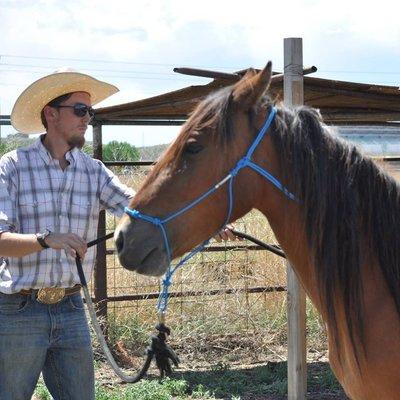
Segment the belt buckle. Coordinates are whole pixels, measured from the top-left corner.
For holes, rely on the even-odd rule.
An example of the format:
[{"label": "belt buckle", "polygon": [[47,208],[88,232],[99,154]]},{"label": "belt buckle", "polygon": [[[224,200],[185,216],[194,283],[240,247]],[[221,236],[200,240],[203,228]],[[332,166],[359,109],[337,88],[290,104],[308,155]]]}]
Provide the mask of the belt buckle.
[{"label": "belt buckle", "polygon": [[65,288],[57,287],[50,287],[48,288],[42,288],[38,290],[37,296],[37,300],[42,303],[45,304],[53,304],[57,303],[64,298],[65,294]]}]

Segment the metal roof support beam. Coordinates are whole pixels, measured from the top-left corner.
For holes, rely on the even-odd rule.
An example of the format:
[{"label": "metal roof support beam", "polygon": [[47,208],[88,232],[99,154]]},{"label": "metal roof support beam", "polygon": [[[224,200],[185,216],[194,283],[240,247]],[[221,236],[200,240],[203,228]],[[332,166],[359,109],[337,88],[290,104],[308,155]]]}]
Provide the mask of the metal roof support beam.
[{"label": "metal roof support beam", "polygon": [[[194,76],[210,78],[217,79],[226,79],[236,81],[240,80],[247,70],[243,70],[239,72],[235,73],[228,73],[216,71],[200,69],[192,68],[180,67],[182,68],[174,68],[173,71],[177,73]],[[317,71],[317,67],[311,65],[311,67],[303,69],[303,75],[307,75],[313,73]],[[276,74],[271,77],[272,82],[283,79],[283,74]]]}]

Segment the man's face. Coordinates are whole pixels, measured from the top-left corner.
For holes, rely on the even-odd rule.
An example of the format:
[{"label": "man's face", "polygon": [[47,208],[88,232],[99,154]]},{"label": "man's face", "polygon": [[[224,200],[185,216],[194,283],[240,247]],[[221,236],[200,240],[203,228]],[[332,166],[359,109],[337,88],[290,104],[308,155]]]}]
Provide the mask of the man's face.
[{"label": "man's face", "polygon": [[[54,128],[59,135],[64,138],[71,148],[77,147],[82,148],[85,142],[85,138],[84,136],[91,118],[88,112],[82,117],[75,115],[73,108],[65,107],[57,107],[55,109],[57,113],[55,120]],[[91,104],[90,95],[85,92],[75,92],[66,100],[59,105],[62,106],[73,106],[77,104],[83,104],[89,107]]]}]

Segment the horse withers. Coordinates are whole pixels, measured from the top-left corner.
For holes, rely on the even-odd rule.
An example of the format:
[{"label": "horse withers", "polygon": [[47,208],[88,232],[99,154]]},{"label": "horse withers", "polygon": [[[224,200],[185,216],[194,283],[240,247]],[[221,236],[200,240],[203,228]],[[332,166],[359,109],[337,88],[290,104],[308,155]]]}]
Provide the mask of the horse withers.
[{"label": "horse withers", "polygon": [[[226,221],[233,221],[255,208],[264,214],[306,291],[326,323],[331,366],[347,394],[352,399],[400,399],[400,188],[394,180],[354,147],[342,141],[325,126],[316,110],[305,107],[293,109],[273,105],[266,94],[271,78],[271,62],[260,72],[250,71],[235,85],[216,92],[200,103],[183,127],[179,135],[159,160],[129,206],[142,214],[156,217],[158,225],[126,214],[121,220],[115,236],[120,263],[126,268],[148,275],[159,275],[167,270],[171,258],[179,257],[215,233]],[[270,115],[274,113],[268,130],[251,155],[252,160],[259,168],[237,168],[238,162],[249,150]],[[222,183],[210,195],[185,209],[217,183]],[[233,180],[231,185],[224,185],[226,176]]]}]

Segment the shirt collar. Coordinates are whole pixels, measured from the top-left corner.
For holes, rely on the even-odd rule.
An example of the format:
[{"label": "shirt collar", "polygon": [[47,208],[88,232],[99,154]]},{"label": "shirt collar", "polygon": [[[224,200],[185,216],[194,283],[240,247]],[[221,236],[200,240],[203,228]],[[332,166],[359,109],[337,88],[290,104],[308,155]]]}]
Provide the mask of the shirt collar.
[{"label": "shirt collar", "polygon": [[50,162],[51,162],[52,158],[50,153],[48,151],[43,144],[43,139],[44,141],[45,134],[42,135],[41,134],[34,144],[34,148],[36,148],[37,149],[39,154],[47,166]]},{"label": "shirt collar", "polygon": [[66,153],[66,158],[71,164],[77,160],[78,154],[80,150],[76,147]]},{"label": "shirt collar", "polygon": [[[35,147],[38,151],[41,157],[47,166],[53,159],[53,158],[44,145],[43,142],[45,135],[46,134],[42,134],[37,140],[34,144],[34,149]],[[76,162],[79,150],[80,149],[74,148],[73,149],[67,152],[66,154],[66,158],[70,163],[71,164],[75,162]]]}]

